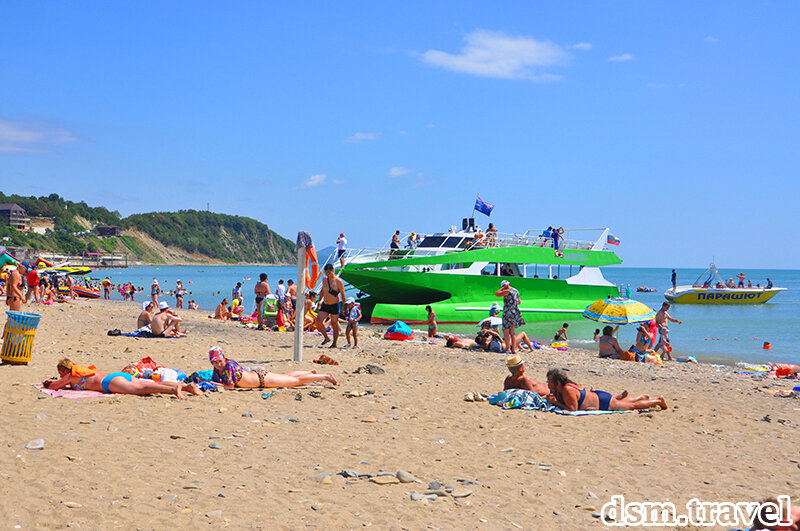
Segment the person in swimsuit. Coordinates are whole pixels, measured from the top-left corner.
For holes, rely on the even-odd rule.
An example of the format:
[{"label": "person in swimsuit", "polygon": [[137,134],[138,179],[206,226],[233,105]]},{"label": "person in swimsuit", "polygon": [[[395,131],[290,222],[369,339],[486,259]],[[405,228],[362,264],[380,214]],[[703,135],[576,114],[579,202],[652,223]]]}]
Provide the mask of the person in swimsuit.
[{"label": "person in swimsuit", "polygon": [[158,301],[158,295],[162,293],[157,278],[153,278],[153,282],[151,286],[151,298],[155,306],[158,306],[159,302]]},{"label": "person in swimsuit", "polygon": [[160,337],[185,335],[186,331],[181,331],[179,327],[182,320],[177,314],[169,310],[169,306],[166,301],[162,301],[159,305],[159,312],[153,318],[150,324],[153,336]]},{"label": "person in swimsuit", "polygon": [[317,328],[322,334],[324,338],[321,347],[330,341],[327,334],[324,323],[329,316],[333,335],[333,341],[330,348],[336,348],[340,330],[338,322],[341,308],[339,300],[344,306],[345,300],[344,286],[342,280],[334,274],[334,268],[332,264],[328,263],[324,268],[325,276],[322,281],[321,300],[321,306],[317,318]]},{"label": "person in swimsuit", "polygon": [[446,337],[446,342],[445,346],[449,348],[455,348],[471,350],[480,350],[481,348],[477,343],[477,342],[469,338],[459,338],[453,335]]},{"label": "person in swimsuit", "polygon": [[435,337],[438,331],[438,325],[436,319],[436,313],[431,309],[433,308],[429,305],[424,308],[428,313],[428,318],[426,322],[428,326],[428,337],[431,338]]},{"label": "person in swimsuit", "polygon": [[346,302],[347,302],[346,307],[347,319],[346,332],[347,346],[350,347],[350,334],[352,333],[354,343],[353,347],[358,349],[358,337],[357,337],[359,322],[362,317],[360,306],[361,305],[356,303],[354,297],[349,297]]},{"label": "person in swimsuit", "polygon": [[152,380],[135,378],[130,374],[125,372],[118,372],[107,374],[99,372],[93,365],[86,367],[79,366],[69,359],[65,358],[58,362],[57,367],[60,378],[53,378],[42,381],[42,385],[46,388],[57,390],[65,387],[69,387],[75,390],[88,390],[108,393],[141,395],[158,394],[173,394],[179,399],[183,399],[183,393],[186,392],[198,396],[205,395],[194,383],[188,384],[181,382],[157,382]]},{"label": "person in swimsuit", "polygon": [[599,342],[599,357],[602,358],[619,359],[623,351],[614,335],[618,331],[619,326],[612,328],[609,324],[603,328],[603,335],[599,337],[598,344]]},{"label": "person in swimsuit", "polygon": [[642,324],[637,330],[636,343],[629,348],[629,352],[633,353],[636,357],[636,361],[644,361],[645,354],[656,354],[656,351],[650,348],[652,341],[652,336]]},{"label": "person in swimsuit", "polygon": [[152,301],[146,301],[142,303],[142,311],[137,319],[137,329],[140,329],[151,324],[152,318],[152,312],[154,308]]},{"label": "person in swimsuit", "polygon": [[554,342],[566,341],[568,340],[567,331],[568,326],[569,328],[569,323],[563,323],[563,326],[558,330],[554,336]]},{"label": "person in swimsuit", "polygon": [[23,276],[26,272],[27,268],[25,263],[20,263],[15,270],[11,271],[7,279],[6,303],[10,311],[21,311],[23,302],[25,298],[23,291]]},{"label": "person in swimsuit", "polygon": [[504,337],[506,344],[510,346],[510,351],[512,354],[516,352],[516,328],[526,324],[519,308],[521,303],[521,299],[517,290],[513,288],[508,280],[502,280],[500,289],[494,294],[498,297],[503,297],[504,302],[502,324]]},{"label": "person in swimsuit", "polygon": [[215,311],[214,319],[221,320],[229,320],[233,316],[232,311],[229,311],[227,306],[228,302],[228,298],[224,298],[221,302],[217,307]]},{"label": "person in swimsuit", "polygon": [[483,350],[498,353],[520,349],[523,343],[530,349],[534,350],[533,346],[529,338],[525,332],[521,332],[515,335],[514,340],[515,349],[511,349],[508,343],[502,339],[497,331],[490,329],[485,329],[480,331],[476,337],[475,341]]},{"label": "person in swimsuit", "polygon": [[629,397],[627,389],[615,397],[604,391],[593,390],[588,391],[569,379],[561,369],[550,369],[547,373],[547,381],[550,393],[547,398],[549,402],[569,411],[586,410],[601,410],[605,411],[650,409],[656,406],[666,410],[668,407],[663,396],[653,399],[646,395],[635,397]]},{"label": "person in swimsuit", "polygon": [[669,302],[664,302],[661,308],[656,314],[655,321],[659,331],[659,341],[654,350],[658,351],[660,347],[662,350],[662,358],[666,360],[672,360],[671,353],[671,346],[669,338],[669,322],[674,322],[682,325],[682,321],[671,317],[668,313],[670,306]]},{"label": "person in swimsuit", "polygon": [[544,398],[551,393],[547,383],[537,381],[524,375],[524,363],[519,354],[513,354],[508,356],[506,361],[508,370],[512,375],[505,377],[503,390],[514,389],[518,389],[527,390],[535,392]]},{"label": "person in swimsuit", "polygon": [[265,330],[264,323],[263,307],[266,296],[271,293],[271,291],[267,281],[268,277],[266,273],[260,273],[260,281],[256,284],[254,289],[255,297],[256,309],[258,326],[257,327],[258,330]]},{"label": "person in swimsuit", "polygon": [[209,360],[213,366],[212,383],[227,389],[240,388],[259,388],[294,387],[310,383],[327,381],[335,386],[339,383],[331,373],[317,374],[315,370],[305,371],[295,371],[285,374],[271,372],[264,369],[246,370],[235,361],[227,359],[220,347],[214,346],[209,351]]}]

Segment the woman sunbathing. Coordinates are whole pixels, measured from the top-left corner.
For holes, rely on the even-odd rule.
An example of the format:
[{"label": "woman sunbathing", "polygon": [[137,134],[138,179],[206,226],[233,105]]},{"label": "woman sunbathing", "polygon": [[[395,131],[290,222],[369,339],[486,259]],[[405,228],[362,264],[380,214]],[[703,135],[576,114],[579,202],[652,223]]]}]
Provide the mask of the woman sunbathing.
[{"label": "woman sunbathing", "polygon": [[245,370],[236,362],[225,357],[220,347],[212,347],[209,352],[209,359],[213,367],[212,383],[227,389],[240,388],[258,388],[293,387],[315,382],[326,381],[338,386],[338,381],[331,373],[323,374],[317,374],[315,370],[305,371],[294,371],[287,374],[274,373],[263,369],[257,369],[253,371]]},{"label": "woman sunbathing", "polygon": [[68,358],[64,358],[56,365],[60,379],[48,379],[43,382],[43,387],[51,389],[58,389],[69,387],[74,390],[87,390],[110,393],[144,395],[153,394],[174,394],[179,399],[183,399],[183,392],[201,396],[205,394],[193,383],[187,385],[180,382],[157,382],[152,380],[138,379],[125,372],[118,372],[109,374],[101,373],[92,364],[88,367],[81,367]]},{"label": "woman sunbathing", "polygon": [[547,383],[552,395],[547,396],[548,401],[568,411],[585,410],[605,410],[603,411],[649,409],[659,405],[663,410],[668,408],[664,396],[653,400],[647,394],[636,397],[629,397],[627,390],[616,396],[604,391],[590,390],[588,391],[570,380],[562,370],[552,369],[547,372]]},{"label": "woman sunbathing", "polygon": [[[476,344],[484,350],[497,353],[512,350],[503,338],[496,331],[489,329],[484,329],[479,332],[475,340]],[[523,343],[531,350],[535,350],[529,338],[525,332],[516,333],[514,340],[517,346],[513,350],[520,349]]]}]

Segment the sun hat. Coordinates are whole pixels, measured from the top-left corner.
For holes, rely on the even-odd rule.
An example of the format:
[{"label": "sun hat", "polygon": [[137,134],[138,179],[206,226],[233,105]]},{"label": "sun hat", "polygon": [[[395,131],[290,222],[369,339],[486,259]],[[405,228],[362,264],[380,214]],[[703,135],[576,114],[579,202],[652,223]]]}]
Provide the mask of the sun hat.
[{"label": "sun hat", "polygon": [[507,357],[506,362],[508,368],[515,368],[523,364],[523,360],[519,354],[512,354]]},{"label": "sun hat", "polygon": [[501,282],[501,287],[508,285],[509,285],[509,281],[508,280],[504,280],[502,281]]},{"label": "sun hat", "polygon": [[159,303],[159,309],[161,310],[165,310],[169,308],[169,305],[167,301],[163,301]]},{"label": "sun hat", "polygon": [[493,302],[491,306],[492,309],[496,309],[500,307],[499,303],[497,302]]},{"label": "sun hat", "polygon": [[154,284],[158,284],[158,282],[157,278],[153,278],[153,282]]},{"label": "sun hat", "polygon": [[222,349],[217,346],[213,346],[209,351],[209,361],[213,363],[215,361],[218,359],[224,359],[224,355]]},{"label": "sun hat", "polygon": [[142,311],[145,311],[147,307],[151,304],[151,301],[145,301],[143,302],[142,303]]},{"label": "sun hat", "polygon": [[351,304],[355,303],[355,301],[354,297],[350,297],[346,299],[346,304]]}]

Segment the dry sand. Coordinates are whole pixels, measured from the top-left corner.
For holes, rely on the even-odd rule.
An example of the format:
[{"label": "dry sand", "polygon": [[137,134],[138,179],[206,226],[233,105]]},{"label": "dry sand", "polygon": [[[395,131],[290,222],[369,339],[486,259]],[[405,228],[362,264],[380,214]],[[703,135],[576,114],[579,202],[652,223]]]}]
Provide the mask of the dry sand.
[{"label": "dry sand", "polygon": [[[382,529],[570,529],[606,527],[592,515],[616,493],[633,500],[685,502],[694,496],[704,501],[748,501],[784,493],[800,498],[799,400],[771,396],[762,389],[790,387],[795,384],[733,374],[732,369],[674,363],[664,367],[596,359],[594,352],[580,351],[526,353],[528,375],[542,380],[548,367],[567,367],[572,380],[600,389],[666,396],[670,410],[580,418],[513,410],[462,400],[466,392],[499,392],[506,372],[502,355],[455,351],[439,345],[390,342],[369,336],[377,330],[362,326],[361,351],[306,348],[308,361],[325,352],[342,362],[334,367],[291,362],[293,334],[254,331],[207,319],[205,312],[182,311],[192,330],[184,340],[107,337],[109,328],[133,329],[138,304],[79,300],[76,304],[25,308],[43,314],[30,366],[0,366],[0,523],[5,528],[99,528],[192,529],[207,525],[247,529],[349,529],[367,527]],[[55,364],[63,356],[110,373],[148,354],[163,365],[189,371],[208,369],[207,350],[219,344],[232,359],[284,372],[302,367],[334,372],[340,387],[323,389],[320,399],[308,395],[311,389],[283,390],[266,400],[260,391],[230,391],[189,398],[118,396],[78,400],[52,399],[30,386],[56,374]],[[403,469],[420,482],[383,485],[336,475],[345,469],[373,475]],[[433,480],[468,497],[412,501],[412,493],[424,494]],[[355,374],[353,370],[370,362],[386,369],[383,375]],[[44,450],[26,450],[26,442],[44,438]],[[344,391],[375,391],[357,398],[345,398]],[[306,335],[306,344],[317,345],[321,337]]]}]

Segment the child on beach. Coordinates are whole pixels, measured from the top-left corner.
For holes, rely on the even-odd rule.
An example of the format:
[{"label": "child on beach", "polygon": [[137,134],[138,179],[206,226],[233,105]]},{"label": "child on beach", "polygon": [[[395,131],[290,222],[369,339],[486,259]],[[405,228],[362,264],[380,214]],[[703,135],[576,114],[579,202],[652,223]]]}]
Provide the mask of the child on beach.
[{"label": "child on beach", "polygon": [[353,335],[354,348],[358,348],[358,337],[357,339],[358,324],[362,316],[359,303],[358,305],[353,297],[349,297],[346,302],[347,308],[347,317],[346,334],[347,346],[350,347],[350,334],[352,330],[352,337]]},{"label": "child on beach", "polygon": [[436,319],[437,316],[430,305],[424,307],[428,313],[427,326],[428,324],[428,338],[434,338],[438,331],[438,325]]},{"label": "child on beach", "polygon": [[563,326],[556,333],[554,337],[554,341],[558,342],[561,341],[566,341],[568,340],[567,333],[567,329],[570,325],[567,323],[563,323]]}]

